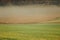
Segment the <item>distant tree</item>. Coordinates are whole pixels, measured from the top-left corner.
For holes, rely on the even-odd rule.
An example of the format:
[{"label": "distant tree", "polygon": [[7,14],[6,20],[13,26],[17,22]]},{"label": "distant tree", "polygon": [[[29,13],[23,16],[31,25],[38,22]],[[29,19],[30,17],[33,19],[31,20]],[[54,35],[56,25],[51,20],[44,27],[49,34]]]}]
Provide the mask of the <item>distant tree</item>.
[{"label": "distant tree", "polygon": [[14,5],[18,5],[25,4],[49,4],[47,5],[51,4],[56,5],[60,5],[60,0],[0,0],[0,5],[6,5],[10,3]]}]

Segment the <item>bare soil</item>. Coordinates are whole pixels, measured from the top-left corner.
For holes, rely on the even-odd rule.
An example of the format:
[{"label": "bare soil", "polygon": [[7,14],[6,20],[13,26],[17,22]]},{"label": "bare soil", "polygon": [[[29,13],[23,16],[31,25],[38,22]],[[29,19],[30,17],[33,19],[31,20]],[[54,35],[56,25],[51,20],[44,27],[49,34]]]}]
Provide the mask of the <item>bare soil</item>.
[{"label": "bare soil", "polygon": [[0,7],[0,23],[38,23],[43,22],[54,19],[54,18],[59,17],[60,17],[60,7],[55,6],[51,5],[53,6],[48,6],[34,5],[25,5],[27,6],[23,5],[25,6],[10,6]]}]

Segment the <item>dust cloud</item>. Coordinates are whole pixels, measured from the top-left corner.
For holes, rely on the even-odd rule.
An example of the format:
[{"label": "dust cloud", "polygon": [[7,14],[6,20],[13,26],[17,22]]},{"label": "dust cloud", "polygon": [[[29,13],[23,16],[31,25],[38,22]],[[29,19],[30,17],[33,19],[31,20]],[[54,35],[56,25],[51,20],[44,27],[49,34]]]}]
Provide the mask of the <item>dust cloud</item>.
[{"label": "dust cloud", "polygon": [[39,22],[43,22],[48,20],[52,20],[53,18],[60,17],[60,7],[54,6],[48,6],[34,5],[25,5],[27,6],[23,5],[25,6],[10,6],[0,7],[0,22],[7,23],[29,23],[34,22],[38,23]]}]

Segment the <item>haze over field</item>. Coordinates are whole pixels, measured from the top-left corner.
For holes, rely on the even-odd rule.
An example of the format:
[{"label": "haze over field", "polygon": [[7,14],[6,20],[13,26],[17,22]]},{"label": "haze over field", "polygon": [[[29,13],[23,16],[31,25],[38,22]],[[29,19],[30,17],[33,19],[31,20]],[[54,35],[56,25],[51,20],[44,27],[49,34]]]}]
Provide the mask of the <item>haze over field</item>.
[{"label": "haze over field", "polygon": [[42,7],[44,6],[34,5],[29,5],[27,6],[12,6],[0,7],[0,22],[5,23],[34,23],[43,22],[54,19],[54,18],[59,17],[60,17],[60,7],[54,6],[46,6]]}]

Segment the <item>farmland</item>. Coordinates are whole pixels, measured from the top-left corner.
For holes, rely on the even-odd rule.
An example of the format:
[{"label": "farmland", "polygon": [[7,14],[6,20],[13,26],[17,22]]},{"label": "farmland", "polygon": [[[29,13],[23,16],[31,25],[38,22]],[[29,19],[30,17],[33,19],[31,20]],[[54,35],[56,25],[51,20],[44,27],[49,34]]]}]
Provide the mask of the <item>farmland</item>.
[{"label": "farmland", "polygon": [[50,24],[45,24],[47,23],[43,24],[0,24],[0,40],[60,40],[60,24],[52,24],[54,23]]},{"label": "farmland", "polygon": [[[0,7],[0,40],[60,40],[60,7],[54,6],[55,5],[48,6],[50,5],[47,6],[43,5],[45,6],[37,5],[29,5],[25,6],[27,5],[23,6],[24,5],[20,6],[15,6],[9,5],[11,6]],[[33,23],[35,24],[32,24]]]}]

